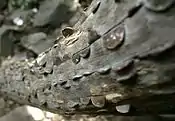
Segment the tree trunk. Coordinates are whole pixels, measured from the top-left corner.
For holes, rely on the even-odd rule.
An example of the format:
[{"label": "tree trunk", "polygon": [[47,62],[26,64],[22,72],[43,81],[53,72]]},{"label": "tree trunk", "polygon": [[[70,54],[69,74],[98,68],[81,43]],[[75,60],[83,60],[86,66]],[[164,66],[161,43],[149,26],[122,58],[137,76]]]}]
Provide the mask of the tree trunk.
[{"label": "tree trunk", "polygon": [[53,112],[67,114],[77,113],[90,114],[109,114],[122,115],[121,111],[117,111],[119,105],[124,105],[129,104],[131,107],[129,112],[123,115],[139,115],[148,113],[159,114],[173,114],[175,107],[174,101],[175,89],[174,79],[175,63],[174,55],[175,51],[174,47],[175,43],[175,9],[174,0],[127,0],[93,0],[89,8],[85,14],[73,28],[65,28],[62,32],[63,35],[58,38],[58,43],[45,52],[41,53],[37,59],[33,61],[23,61],[17,62],[12,59],[3,62],[0,69],[0,94],[13,100],[23,104],[27,104],[52,111]]}]

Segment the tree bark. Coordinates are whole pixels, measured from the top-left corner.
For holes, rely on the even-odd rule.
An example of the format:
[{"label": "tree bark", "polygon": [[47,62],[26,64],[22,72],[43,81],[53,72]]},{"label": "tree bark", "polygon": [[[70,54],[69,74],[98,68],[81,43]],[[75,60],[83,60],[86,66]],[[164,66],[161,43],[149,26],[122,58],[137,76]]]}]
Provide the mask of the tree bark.
[{"label": "tree bark", "polygon": [[52,111],[53,112],[64,114],[80,113],[87,114],[109,114],[122,115],[121,113],[116,110],[116,106],[130,104],[131,106],[130,112],[123,115],[138,115],[149,113],[158,114],[174,114],[175,104],[174,105],[175,86],[174,82],[175,60],[174,56],[175,34],[175,9],[174,0],[169,0],[165,1],[161,0],[140,0],[138,3],[138,0],[93,0],[89,8],[85,14],[72,29],[68,28],[63,31],[63,36],[58,37],[58,43],[45,52],[41,53],[36,60],[30,61],[29,60],[17,62],[12,59],[3,62],[0,69],[0,94],[22,104],[27,104]]}]

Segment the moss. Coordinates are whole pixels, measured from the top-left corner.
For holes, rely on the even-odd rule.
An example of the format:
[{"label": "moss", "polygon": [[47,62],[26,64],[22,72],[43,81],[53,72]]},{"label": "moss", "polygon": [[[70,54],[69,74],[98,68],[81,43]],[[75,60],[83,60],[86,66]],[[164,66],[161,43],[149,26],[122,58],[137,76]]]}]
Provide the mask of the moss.
[{"label": "moss", "polygon": [[8,4],[8,8],[10,12],[11,11],[15,9],[22,9],[22,10],[26,9],[30,9],[36,7],[37,7],[37,6],[39,2],[40,1],[42,0],[9,0]]}]

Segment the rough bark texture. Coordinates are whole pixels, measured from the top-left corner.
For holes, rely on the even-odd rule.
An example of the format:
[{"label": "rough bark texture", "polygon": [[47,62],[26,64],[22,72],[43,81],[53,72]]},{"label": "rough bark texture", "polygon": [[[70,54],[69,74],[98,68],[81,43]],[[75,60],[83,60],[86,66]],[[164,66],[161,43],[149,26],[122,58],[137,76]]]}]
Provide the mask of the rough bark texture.
[{"label": "rough bark texture", "polygon": [[175,60],[174,56],[175,34],[175,9],[174,0],[128,0],[93,0],[89,8],[85,14],[75,26],[73,30],[65,30],[69,36],[59,36],[58,43],[48,50],[40,55],[36,60],[30,61],[24,61],[14,62],[13,59],[4,61],[1,66],[0,71],[0,94],[18,102],[24,104],[28,104],[49,110],[53,112],[67,114],[77,113],[92,114],[109,114],[122,115],[116,111],[116,105],[130,104],[132,107],[130,112],[124,115],[137,115],[149,113],[155,114],[170,113],[174,113],[175,108],[174,101],[175,88],[174,81]]}]

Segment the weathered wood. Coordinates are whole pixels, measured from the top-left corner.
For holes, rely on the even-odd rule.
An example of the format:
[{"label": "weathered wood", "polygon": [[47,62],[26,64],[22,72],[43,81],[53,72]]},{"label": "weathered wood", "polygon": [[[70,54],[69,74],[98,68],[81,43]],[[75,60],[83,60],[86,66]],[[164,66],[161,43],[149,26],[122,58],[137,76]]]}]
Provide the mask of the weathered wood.
[{"label": "weathered wood", "polygon": [[154,0],[157,4],[150,2],[150,0],[144,0],[140,2],[133,0],[118,1],[114,0],[93,0],[92,4],[87,12],[88,13],[85,18],[81,18],[78,26],[76,25],[74,33],[67,37],[58,37],[60,38],[59,42],[47,51],[42,53],[37,59],[31,62],[24,61],[16,62],[12,60],[6,60],[2,65],[0,69],[0,94],[8,97],[20,103],[27,104],[59,113],[65,113],[69,114],[74,113],[99,114],[109,114],[122,115],[116,110],[116,106],[121,105],[130,104],[132,107],[131,111],[124,115],[139,115],[147,113],[159,114],[166,113],[174,113],[175,106],[174,104],[175,98],[174,100],[175,91],[174,86],[175,57],[174,59],[175,31],[175,11],[174,0],[168,0],[165,2]]}]

